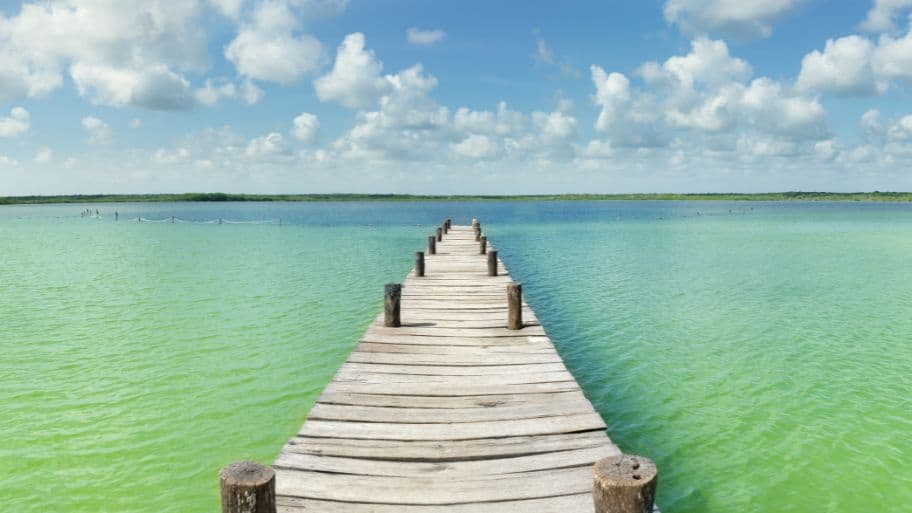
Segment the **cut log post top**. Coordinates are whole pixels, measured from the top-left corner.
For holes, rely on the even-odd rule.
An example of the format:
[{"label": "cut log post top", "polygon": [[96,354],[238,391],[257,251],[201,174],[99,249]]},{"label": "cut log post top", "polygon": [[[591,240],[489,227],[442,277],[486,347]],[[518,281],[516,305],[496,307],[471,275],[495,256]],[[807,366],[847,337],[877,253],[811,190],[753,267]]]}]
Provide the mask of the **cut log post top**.
[{"label": "cut log post top", "polygon": [[435,255],[436,253],[436,235],[432,235],[428,236],[428,243],[427,254],[430,255]]},{"label": "cut log post top", "polygon": [[401,295],[402,285],[397,283],[390,283],[385,285],[384,290],[384,325],[387,327],[401,327]]},{"label": "cut log post top", "polygon": [[415,274],[417,277],[421,277],[425,276],[425,266],[424,251],[419,251],[415,253]]},{"label": "cut log post top", "polygon": [[219,474],[221,497],[222,513],[276,513],[275,488],[275,473],[273,469],[250,461],[239,461],[222,468]]},{"label": "cut log post top", "polygon": [[492,250],[487,253],[487,268],[488,276],[498,276],[498,251]]},{"label": "cut log post top", "polygon": [[642,456],[626,455],[621,454],[598,460],[594,466],[594,475],[593,498],[596,513],[653,513],[657,482],[657,468],[651,460]]},{"label": "cut log post top", "polygon": [[517,330],[522,329],[523,325],[522,314],[522,283],[511,283],[507,285],[507,292],[508,310],[507,327],[511,330]]},{"label": "cut log post top", "polygon": [[487,237],[483,235],[481,235],[479,239],[480,244],[479,245],[479,253],[482,254],[486,254],[487,248]]}]

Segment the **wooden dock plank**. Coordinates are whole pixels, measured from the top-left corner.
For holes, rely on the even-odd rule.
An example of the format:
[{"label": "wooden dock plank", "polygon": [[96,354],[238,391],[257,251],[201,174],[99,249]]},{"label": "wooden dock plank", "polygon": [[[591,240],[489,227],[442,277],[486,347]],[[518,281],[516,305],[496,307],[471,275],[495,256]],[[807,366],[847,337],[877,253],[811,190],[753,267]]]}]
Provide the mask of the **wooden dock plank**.
[{"label": "wooden dock plank", "polygon": [[487,276],[487,256],[481,255],[471,227],[454,226],[437,246],[437,255],[425,255],[426,276],[420,278],[410,271],[402,286],[401,327],[384,327],[382,314],[375,318],[311,410],[298,435],[288,441],[275,463],[279,512],[424,513],[592,512],[592,464],[598,459],[619,453],[605,433],[605,423],[584,395],[527,303],[522,304],[524,327],[520,330],[507,330],[506,286],[513,281],[506,266],[498,259],[498,277]]}]

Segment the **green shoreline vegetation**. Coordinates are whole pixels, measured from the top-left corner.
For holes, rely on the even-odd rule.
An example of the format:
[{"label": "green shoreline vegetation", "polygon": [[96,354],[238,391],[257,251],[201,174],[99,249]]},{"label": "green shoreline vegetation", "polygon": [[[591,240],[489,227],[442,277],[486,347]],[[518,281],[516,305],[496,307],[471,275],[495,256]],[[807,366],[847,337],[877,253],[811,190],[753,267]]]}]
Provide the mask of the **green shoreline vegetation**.
[{"label": "green shoreline vegetation", "polygon": [[642,193],[620,194],[562,194],[540,195],[422,195],[400,194],[357,194],[349,193],[327,194],[239,194],[217,193],[147,194],[103,194],[81,195],[16,196],[0,197],[0,205],[35,204],[155,202],[268,202],[273,201],[296,202],[369,201],[525,201],[676,200],[757,201],[856,201],[879,202],[912,202],[912,192],[888,192],[875,191],[846,193],[820,192],[736,193]]}]

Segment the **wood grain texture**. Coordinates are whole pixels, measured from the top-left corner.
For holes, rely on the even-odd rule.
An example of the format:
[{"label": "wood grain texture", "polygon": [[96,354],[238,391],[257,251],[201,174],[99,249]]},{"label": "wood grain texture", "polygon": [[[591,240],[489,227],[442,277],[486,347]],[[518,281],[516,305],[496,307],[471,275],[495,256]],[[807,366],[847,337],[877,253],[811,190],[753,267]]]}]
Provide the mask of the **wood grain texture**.
[{"label": "wood grain texture", "polygon": [[513,280],[496,252],[479,253],[491,243],[478,241],[473,227],[450,225],[441,240],[430,236],[423,259],[424,277],[412,270],[403,282],[400,299],[401,326],[384,326],[385,315],[378,315],[313,406],[298,435],[289,440],[274,463],[278,509],[283,512],[424,513],[593,512],[593,463],[620,454],[605,433],[606,426],[563,363],[532,309],[517,295],[512,316],[520,318],[522,329],[509,329],[506,290]]}]

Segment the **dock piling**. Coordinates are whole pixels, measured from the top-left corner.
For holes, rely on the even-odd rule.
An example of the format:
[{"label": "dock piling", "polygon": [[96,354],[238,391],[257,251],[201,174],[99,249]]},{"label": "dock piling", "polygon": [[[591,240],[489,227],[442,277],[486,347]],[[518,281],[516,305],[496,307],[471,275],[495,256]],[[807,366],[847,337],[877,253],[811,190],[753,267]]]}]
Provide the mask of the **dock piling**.
[{"label": "dock piling", "polygon": [[508,313],[507,326],[508,330],[519,330],[523,328],[522,311],[522,283],[509,283],[507,287]]},{"label": "dock piling", "polygon": [[448,225],[446,220],[444,220],[441,225],[443,235],[448,233]]},{"label": "dock piling", "polygon": [[436,238],[437,242],[441,242],[443,240],[442,235],[443,235],[443,231],[441,227],[438,227],[436,231]]},{"label": "dock piling", "polygon": [[596,513],[649,513],[653,512],[657,481],[657,468],[650,459],[639,456],[621,454],[602,459],[596,462],[593,468],[594,474],[593,499]]},{"label": "dock piling", "polygon": [[482,234],[479,238],[479,254],[486,254],[487,250],[487,237],[483,235]]},{"label": "dock piling", "polygon": [[424,251],[419,251],[415,253],[416,258],[415,267],[415,275],[418,277],[425,277],[425,268]]},{"label": "dock piling", "polygon": [[275,484],[275,473],[272,468],[249,461],[239,461],[231,464],[221,469],[219,473],[221,496],[221,513],[276,513]]},{"label": "dock piling", "polygon": [[435,255],[436,253],[436,240],[437,240],[435,235],[432,235],[428,236],[428,243],[427,254],[430,255]]},{"label": "dock piling", "polygon": [[400,315],[401,309],[401,293],[402,285],[397,283],[390,283],[385,285],[384,292],[384,325],[387,327],[401,327],[401,319]]},{"label": "dock piling", "polygon": [[487,252],[487,268],[488,276],[498,276],[498,252],[494,250]]}]

